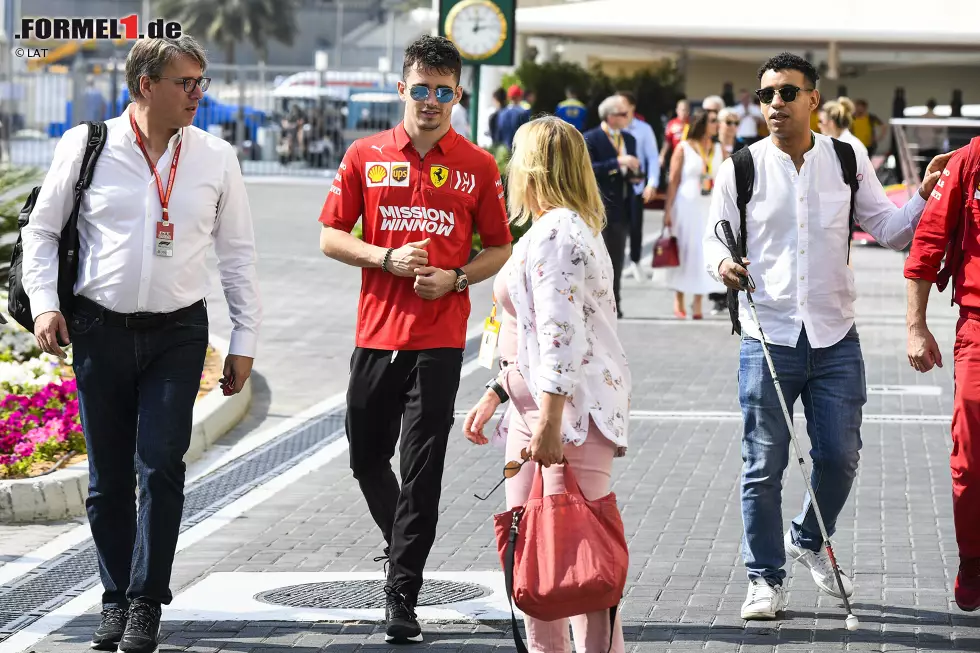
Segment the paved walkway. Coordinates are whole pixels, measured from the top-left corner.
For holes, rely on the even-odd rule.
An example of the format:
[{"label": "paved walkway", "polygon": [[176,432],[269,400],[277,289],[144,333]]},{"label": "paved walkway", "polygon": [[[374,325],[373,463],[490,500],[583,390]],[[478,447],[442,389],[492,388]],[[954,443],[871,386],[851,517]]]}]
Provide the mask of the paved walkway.
[{"label": "paved walkway", "polygon": [[[697,323],[672,320],[670,293],[655,283],[624,282],[625,319],[620,331],[631,360],[635,390],[629,454],[615,463],[613,480],[630,542],[631,570],[622,612],[630,651],[980,651],[980,618],[959,612],[950,600],[957,562],[950,501],[948,416],[951,411],[953,314],[946,295],[934,295],[931,320],[948,366],[922,377],[906,364],[902,255],[875,249],[857,249],[853,257],[860,296],[858,312],[870,393],[865,415],[861,468],[852,496],[840,518],[835,543],[840,563],[854,574],[860,630],[848,634],[839,602],[818,592],[802,568],[790,569],[788,613],[777,623],[744,622],[737,616],[747,588],[740,556],[741,519],[737,497],[740,462],[737,392],[737,342],[724,315]],[[260,652],[286,651],[368,651],[385,648],[382,629],[370,620],[326,621],[305,612],[285,610],[273,622],[223,609],[259,591],[245,590],[278,573],[298,573],[282,586],[323,579],[322,574],[357,572],[379,576],[378,556],[383,542],[350,475],[342,438],[279,476],[249,509],[224,521],[178,554],[173,579],[176,600],[164,625],[164,650]],[[357,277],[325,260],[316,250],[316,216],[293,209],[293,202],[319,204],[316,188],[291,190],[289,209],[281,200],[281,188],[270,194],[252,187],[253,210],[264,216],[258,227],[267,318],[258,368],[268,397],[241,432],[271,424],[345,388]],[[468,444],[456,427],[451,439],[438,535],[427,569],[468,581],[478,572],[500,572],[490,516],[504,509],[502,491],[483,503],[472,496],[489,490],[499,479],[502,451]],[[514,649],[508,621],[498,612],[478,621],[447,617],[424,625],[426,642],[416,647],[472,653]],[[98,615],[91,611],[32,646],[37,653],[84,651]],[[456,408],[465,412],[482,392],[488,371],[468,366]],[[804,485],[795,466],[787,470],[783,519],[786,524],[802,503]],[[474,323],[480,320],[488,299],[475,298]],[[211,601],[200,600],[204,587],[218,587]],[[308,243],[307,253],[297,253],[295,242]],[[222,307],[214,301],[211,315],[221,315]]]}]

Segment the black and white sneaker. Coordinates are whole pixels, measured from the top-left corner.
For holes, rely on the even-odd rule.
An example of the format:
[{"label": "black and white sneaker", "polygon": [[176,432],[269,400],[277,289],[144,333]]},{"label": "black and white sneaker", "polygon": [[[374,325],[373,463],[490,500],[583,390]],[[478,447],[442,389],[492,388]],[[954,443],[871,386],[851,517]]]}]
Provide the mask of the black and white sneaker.
[{"label": "black and white sneaker", "polygon": [[136,599],[130,606],[127,625],[118,649],[126,653],[151,653],[157,649],[160,630],[161,608],[159,604],[143,599]]},{"label": "black and white sneaker", "polygon": [[104,607],[101,613],[101,623],[94,633],[90,645],[91,649],[102,651],[116,651],[125,630],[127,622],[127,612],[123,608],[115,607]]},{"label": "black and white sneaker", "polygon": [[385,641],[392,644],[407,643],[417,643],[423,641],[421,630],[414,609],[414,602],[386,585],[385,589],[386,597],[386,618],[387,624]]}]

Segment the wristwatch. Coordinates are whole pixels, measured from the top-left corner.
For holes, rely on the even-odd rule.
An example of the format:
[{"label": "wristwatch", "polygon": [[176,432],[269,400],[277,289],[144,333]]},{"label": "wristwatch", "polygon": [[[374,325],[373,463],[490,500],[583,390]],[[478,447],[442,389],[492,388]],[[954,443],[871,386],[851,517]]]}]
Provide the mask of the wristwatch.
[{"label": "wristwatch", "polygon": [[461,268],[457,268],[453,270],[457,276],[454,286],[455,292],[463,292],[468,286],[468,279],[465,272]]}]

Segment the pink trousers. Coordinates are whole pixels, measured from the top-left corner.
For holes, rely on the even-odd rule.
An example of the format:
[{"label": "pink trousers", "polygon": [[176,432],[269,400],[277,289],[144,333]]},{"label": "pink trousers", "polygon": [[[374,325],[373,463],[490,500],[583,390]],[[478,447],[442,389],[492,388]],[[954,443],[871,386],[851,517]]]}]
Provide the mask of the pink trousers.
[{"label": "pink trousers", "polygon": [[[569,626],[570,622],[577,653],[605,653],[610,650],[609,615],[606,610],[548,622],[525,616],[525,622],[529,650],[533,653],[566,653],[570,651]],[[564,454],[585,497],[591,501],[609,493],[612,464],[617,447],[601,433],[592,422],[587,438],[581,446],[565,445]],[[533,429],[538,421],[538,410],[532,396],[517,369],[513,367],[506,375],[504,385],[513,403],[506,444],[506,460],[520,460],[520,452],[530,441]],[[518,474],[505,482],[507,509],[525,504],[530,494],[536,463],[525,463]],[[562,466],[554,465],[543,470],[544,495],[558,494],[565,492]],[[618,614],[610,653],[624,653],[625,649],[621,623]]]}]

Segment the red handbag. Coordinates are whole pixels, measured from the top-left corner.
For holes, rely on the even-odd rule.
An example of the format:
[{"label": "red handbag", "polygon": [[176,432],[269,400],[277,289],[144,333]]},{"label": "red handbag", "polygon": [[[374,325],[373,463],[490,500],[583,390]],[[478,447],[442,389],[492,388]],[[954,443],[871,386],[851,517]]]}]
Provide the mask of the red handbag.
[{"label": "red handbag", "polygon": [[[525,614],[538,619],[549,621],[602,610],[610,610],[610,649],[617,609],[625,588],[629,562],[629,557],[622,519],[613,492],[592,502],[585,498],[569,466],[565,464],[563,468],[566,493],[544,496],[542,467],[537,466],[531,492],[525,505],[494,516],[498,552],[504,569],[508,596]],[[511,604],[514,639],[519,653],[528,652],[520,636]]]},{"label": "red handbag", "polygon": [[658,268],[677,267],[680,265],[679,256],[679,250],[676,237],[669,235],[670,231],[670,227],[664,226],[661,235],[654,244],[652,263],[652,268]]}]

